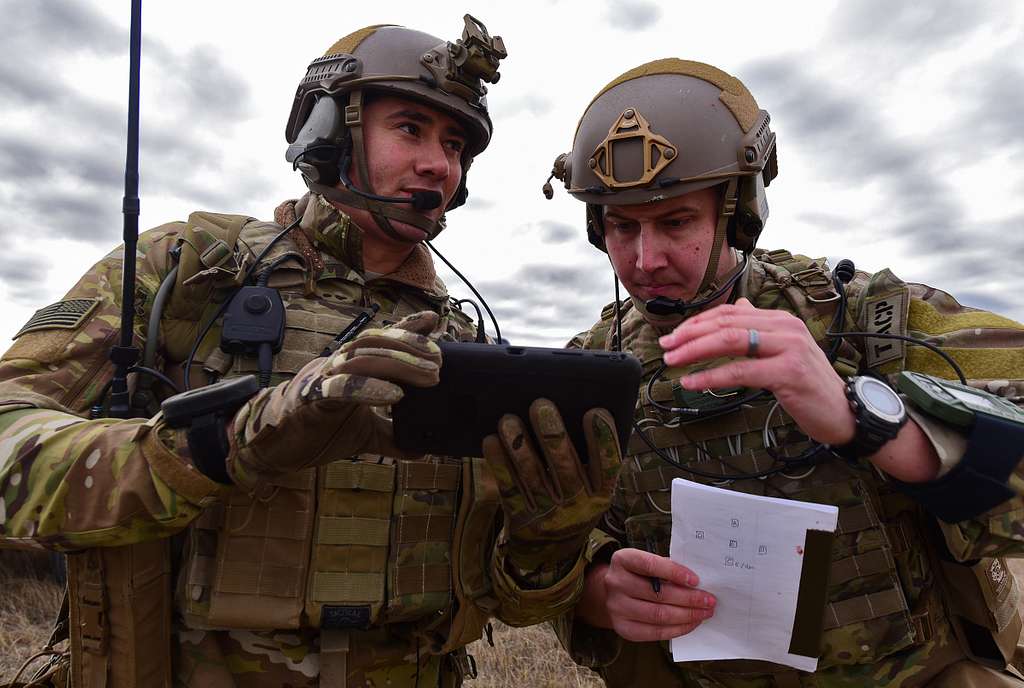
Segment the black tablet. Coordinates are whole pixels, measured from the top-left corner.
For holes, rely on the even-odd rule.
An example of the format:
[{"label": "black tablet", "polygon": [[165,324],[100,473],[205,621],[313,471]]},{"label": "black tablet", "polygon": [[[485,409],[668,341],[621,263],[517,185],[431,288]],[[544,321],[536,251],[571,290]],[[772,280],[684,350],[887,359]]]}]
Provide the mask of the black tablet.
[{"label": "black tablet", "polygon": [[481,456],[484,436],[496,433],[498,420],[506,413],[518,415],[529,426],[529,406],[536,398],[548,398],[557,405],[579,455],[585,461],[586,445],[582,430],[582,418],[587,409],[605,407],[613,416],[623,449],[631,433],[634,411],[642,370],[639,360],[628,354],[617,352],[441,342],[442,363],[439,385],[428,388],[405,387],[405,397],[392,408],[396,443],[403,450],[457,456]]}]

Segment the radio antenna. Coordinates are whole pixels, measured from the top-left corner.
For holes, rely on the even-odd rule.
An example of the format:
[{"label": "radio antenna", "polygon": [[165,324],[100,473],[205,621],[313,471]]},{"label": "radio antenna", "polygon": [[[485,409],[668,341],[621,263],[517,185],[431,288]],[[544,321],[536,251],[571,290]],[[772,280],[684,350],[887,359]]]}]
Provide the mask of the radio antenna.
[{"label": "radio antenna", "polygon": [[114,418],[130,418],[133,414],[127,380],[128,370],[138,361],[140,352],[133,342],[134,326],[134,300],[136,273],[136,256],[140,202],[138,195],[139,177],[139,96],[141,49],[141,0],[131,0],[129,95],[127,133],[127,147],[125,177],[125,189],[122,206],[124,219],[123,233],[122,303],[119,345],[112,347],[109,358],[116,368],[111,383],[110,401],[107,416]]}]

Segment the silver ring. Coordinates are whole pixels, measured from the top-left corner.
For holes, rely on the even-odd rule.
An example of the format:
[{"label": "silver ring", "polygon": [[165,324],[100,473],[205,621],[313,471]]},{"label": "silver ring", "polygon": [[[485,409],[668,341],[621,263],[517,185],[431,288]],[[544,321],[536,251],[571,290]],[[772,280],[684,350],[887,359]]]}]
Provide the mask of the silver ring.
[{"label": "silver ring", "polygon": [[759,332],[755,329],[748,329],[748,347],[746,355],[752,358],[756,358],[758,353],[760,340]]}]

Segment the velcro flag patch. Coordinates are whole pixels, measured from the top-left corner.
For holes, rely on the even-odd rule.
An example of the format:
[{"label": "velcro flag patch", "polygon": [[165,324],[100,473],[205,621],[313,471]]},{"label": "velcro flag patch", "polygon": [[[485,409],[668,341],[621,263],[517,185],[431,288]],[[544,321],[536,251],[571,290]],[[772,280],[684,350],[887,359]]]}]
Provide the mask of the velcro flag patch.
[{"label": "velcro flag patch", "polygon": [[35,331],[57,329],[64,329],[73,330],[78,328],[101,300],[97,298],[81,298],[61,301],[50,305],[37,311],[30,319],[14,336],[15,340],[27,333]]}]

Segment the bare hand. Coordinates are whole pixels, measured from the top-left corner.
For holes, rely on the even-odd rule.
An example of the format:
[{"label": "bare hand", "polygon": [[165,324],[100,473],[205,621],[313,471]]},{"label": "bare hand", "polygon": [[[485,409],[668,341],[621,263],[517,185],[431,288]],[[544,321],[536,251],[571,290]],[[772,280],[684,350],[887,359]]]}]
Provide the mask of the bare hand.
[{"label": "bare hand", "polygon": [[[819,442],[840,445],[852,440],[856,423],[844,391],[844,382],[834,370],[803,322],[786,311],[755,308],[748,300],[740,298],[736,304],[721,305],[688,319],[658,341],[665,351],[664,362],[671,366],[683,366],[722,357],[747,357],[682,377],[679,382],[689,390],[719,389],[737,386],[770,391],[806,435]],[[755,357],[751,356],[751,330],[757,331],[758,344]]]},{"label": "bare hand", "polygon": [[[628,548],[615,551],[608,565],[592,571],[587,577],[583,596],[576,612],[591,625],[611,628],[624,639],[636,642],[648,642],[666,640],[690,633],[703,621],[712,616],[716,600],[712,594],[694,588],[698,583],[698,577],[692,571],[664,557],[637,549]],[[656,593],[652,588],[651,578],[660,579],[660,591]]]}]

